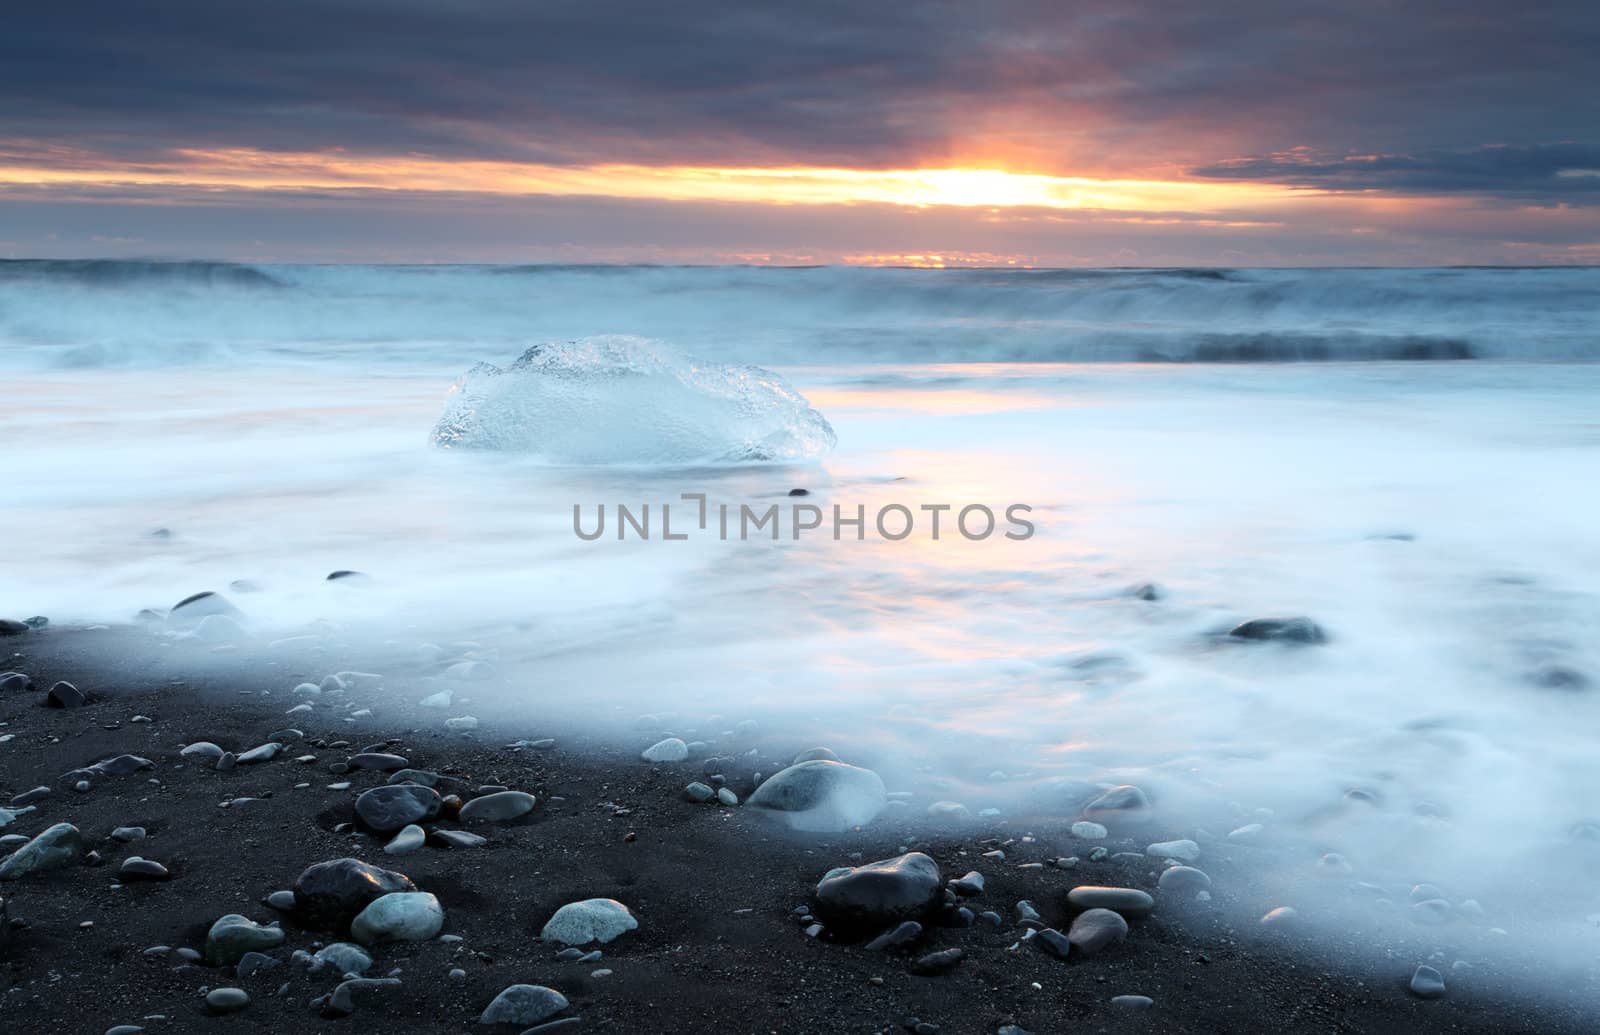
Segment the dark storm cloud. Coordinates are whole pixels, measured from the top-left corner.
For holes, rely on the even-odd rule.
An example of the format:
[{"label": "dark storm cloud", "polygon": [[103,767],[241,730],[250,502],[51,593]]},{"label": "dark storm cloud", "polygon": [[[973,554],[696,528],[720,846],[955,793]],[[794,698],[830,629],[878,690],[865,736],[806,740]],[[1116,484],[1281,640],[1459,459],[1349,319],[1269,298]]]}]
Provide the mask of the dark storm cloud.
[{"label": "dark storm cloud", "polygon": [[1432,149],[1400,154],[1354,155],[1328,155],[1306,151],[1230,160],[1190,170],[1193,175],[1216,179],[1254,180],[1331,190],[1375,190],[1429,194],[1470,194],[1576,202],[1600,202],[1600,145],[1565,144],[1538,146],[1492,146],[1463,151]]},{"label": "dark storm cloud", "polygon": [[[1282,163],[1215,165],[1221,159],[1295,148],[1417,156],[1509,145],[1537,165],[1539,146],[1566,139],[1579,148],[1600,145],[1600,5],[1589,0],[1515,5],[1479,0],[1397,3],[1360,0],[1336,4],[1126,2],[866,3],[643,2],[521,3],[330,0],[244,4],[172,0],[15,5],[0,36],[0,139],[87,149],[127,160],[180,148],[328,149],[555,162],[666,162],[729,165],[924,165],[972,151],[1022,157],[1060,172],[1106,173],[1205,166],[1210,175],[1269,179]],[[1309,182],[1305,168],[1282,168],[1286,182]],[[1321,175],[1349,181],[1357,170],[1334,167]],[[1518,190],[1538,190],[1533,174],[1517,179]],[[1484,173],[1486,189],[1510,176]]]}]

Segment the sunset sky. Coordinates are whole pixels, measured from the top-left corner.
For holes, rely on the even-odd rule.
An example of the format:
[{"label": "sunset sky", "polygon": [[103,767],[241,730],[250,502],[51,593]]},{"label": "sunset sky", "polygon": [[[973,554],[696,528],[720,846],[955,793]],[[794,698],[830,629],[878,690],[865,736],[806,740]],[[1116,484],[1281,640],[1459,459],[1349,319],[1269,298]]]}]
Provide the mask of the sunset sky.
[{"label": "sunset sky", "polygon": [[556,2],[349,0],[247,4],[175,2],[25,4],[10,9],[0,41],[0,256],[136,256],[328,261],[587,261],[1081,265],[1531,264],[1600,262],[1600,2],[1200,3],[1121,0],[956,3]]}]

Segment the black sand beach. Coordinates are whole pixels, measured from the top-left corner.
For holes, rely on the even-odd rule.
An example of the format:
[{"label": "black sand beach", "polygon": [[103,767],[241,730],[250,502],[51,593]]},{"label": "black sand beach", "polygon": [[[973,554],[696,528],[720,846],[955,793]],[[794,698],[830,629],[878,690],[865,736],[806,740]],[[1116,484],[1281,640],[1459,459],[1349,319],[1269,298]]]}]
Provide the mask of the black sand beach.
[{"label": "black sand beach", "polygon": [[[754,809],[688,803],[683,788],[703,776],[700,760],[654,765],[638,759],[658,730],[606,742],[557,728],[445,731],[441,714],[414,706],[429,684],[416,672],[321,697],[311,713],[285,717],[292,685],[340,670],[383,672],[395,659],[325,654],[313,662],[265,648],[225,655],[133,628],[34,631],[0,640],[0,669],[27,672],[36,689],[0,695],[0,805],[38,785],[52,791],[3,832],[34,835],[53,823],[73,823],[97,857],[0,884],[10,919],[0,998],[7,1032],[102,1032],[129,1024],[151,1031],[518,1031],[476,1023],[498,992],[515,983],[549,986],[566,996],[570,1030],[795,1032],[1024,1031],[1444,1031],[1549,1032],[1593,1030],[1581,1009],[1539,997],[1515,962],[1476,965],[1466,981],[1449,970],[1450,952],[1494,959],[1484,930],[1391,925],[1381,933],[1389,955],[1365,953],[1372,931],[1316,940],[1258,922],[1284,892],[1252,877],[1248,848],[1208,844],[1202,858],[1216,901],[1182,906],[1155,886],[1161,863],[1134,853],[1181,830],[1112,831],[1102,862],[1067,831],[1076,814],[965,820],[930,833],[921,800],[848,834],[791,834]],[[310,974],[289,955],[341,939],[263,903],[312,864],[344,856],[402,872],[443,904],[445,933],[462,939],[380,944],[368,977],[396,976],[400,985],[357,994],[353,1016],[326,1017],[320,1002],[340,981],[330,970]],[[826,870],[910,851],[929,853],[949,880],[976,869],[987,883],[966,905],[1003,916],[1000,926],[928,927],[909,948],[882,952],[808,933],[797,914]],[[421,769],[458,779],[466,797],[479,785],[508,786],[537,796],[535,811],[512,822],[472,824],[488,844],[386,856],[383,838],[350,827],[354,794],[387,781],[385,771],[329,771],[363,749],[381,747]],[[1082,884],[1146,888],[1158,901],[1123,942],[1087,959],[1063,961],[1020,939],[1017,901],[1033,902],[1044,926],[1068,928],[1067,891]],[[560,905],[597,896],[624,902],[639,922],[594,960],[563,963],[538,932]],[[203,948],[212,922],[233,912],[287,931],[270,968],[241,979],[232,968],[185,962],[175,950]],[[286,746],[275,759],[226,771],[179,756],[180,747],[203,739],[242,753],[277,733]],[[812,744],[766,729],[712,747],[755,751],[768,773]],[[85,792],[62,775],[125,752],[154,762],[154,769],[93,779]],[[1445,998],[1424,1001],[1406,990],[1416,965],[1436,962],[1451,986]],[[163,863],[171,879],[119,884],[119,864],[134,854]],[[207,989],[243,988],[250,1005],[222,1017],[206,1006]],[[81,708],[46,707],[47,688],[67,679],[92,696]],[[919,975],[914,960],[955,947],[963,956],[947,973]],[[127,845],[108,836],[119,826],[145,827],[147,838]],[[1150,1006],[1114,1005],[1115,996],[1149,996]],[[506,747],[526,737],[555,739],[547,747]],[[1053,865],[1060,856],[1080,857],[1072,870]]]}]

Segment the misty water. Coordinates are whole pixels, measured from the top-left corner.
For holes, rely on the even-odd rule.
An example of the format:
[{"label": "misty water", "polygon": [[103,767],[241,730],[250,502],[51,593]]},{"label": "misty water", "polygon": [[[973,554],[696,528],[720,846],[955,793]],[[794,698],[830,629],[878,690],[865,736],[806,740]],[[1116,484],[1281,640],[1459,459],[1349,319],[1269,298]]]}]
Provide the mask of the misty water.
[{"label": "misty water", "polygon": [[[234,597],[263,640],[316,629],[402,645],[471,637],[498,649],[525,689],[483,706],[502,719],[563,715],[626,728],[639,713],[716,714],[802,730],[900,780],[927,779],[975,812],[1048,814],[1059,780],[1137,783],[1158,803],[1164,837],[1262,824],[1263,859],[1290,888],[1336,851],[1355,872],[1323,895],[1325,916],[1358,906],[1349,881],[1368,881],[1403,911],[1411,883],[1431,881],[1533,950],[1593,959],[1599,844],[1600,598],[1597,271],[942,271],[380,268],[0,264],[0,368],[4,369],[1,615],[48,614],[56,624],[112,623],[245,578],[261,591]],[[458,378],[479,361],[508,366],[531,344],[608,334],[640,335],[716,364],[756,364],[777,372],[831,424],[838,446],[813,461],[685,466],[633,463],[619,445],[601,466],[520,451],[438,449],[429,442]],[[1235,642],[1218,635],[1247,618],[1305,615],[1325,629],[1328,642],[1304,647]],[[781,535],[721,538],[683,494],[705,494],[709,506],[780,507]],[[998,515],[996,532],[978,540],[951,531],[954,512],[977,503]],[[652,537],[616,539],[616,505],[652,506]],[[911,536],[888,542],[872,517],[897,504],[917,518]],[[868,516],[864,539],[832,533],[833,506]],[[619,406],[582,433],[628,444]],[[820,508],[825,524],[795,540],[790,517],[804,503]],[[613,522],[594,542],[574,535],[574,506],[590,529],[602,503]],[[1034,534],[1008,539],[1005,509],[1021,504]],[[364,591],[323,580],[335,568],[371,574]],[[668,504],[685,541],[660,538],[660,505]],[[924,505],[951,505],[935,541]]]}]

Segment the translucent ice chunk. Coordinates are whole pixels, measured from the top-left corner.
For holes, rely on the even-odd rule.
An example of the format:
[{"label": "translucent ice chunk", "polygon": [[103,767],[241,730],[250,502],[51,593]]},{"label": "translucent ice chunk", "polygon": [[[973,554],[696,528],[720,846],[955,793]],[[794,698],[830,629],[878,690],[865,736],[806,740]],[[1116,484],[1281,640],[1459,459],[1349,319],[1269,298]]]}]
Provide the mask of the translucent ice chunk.
[{"label": "translucent ice chunk", "polygon": [[779,375],[757,367],[700,363],[665,344],[640,338],[615,336],[533,346],[507,369],[481,363],[458,381],[431,439],[440,448],[497,450],[533,454],[556,464],[676,464],[805,460],[831,450],[837,439],[828,421]]}]

